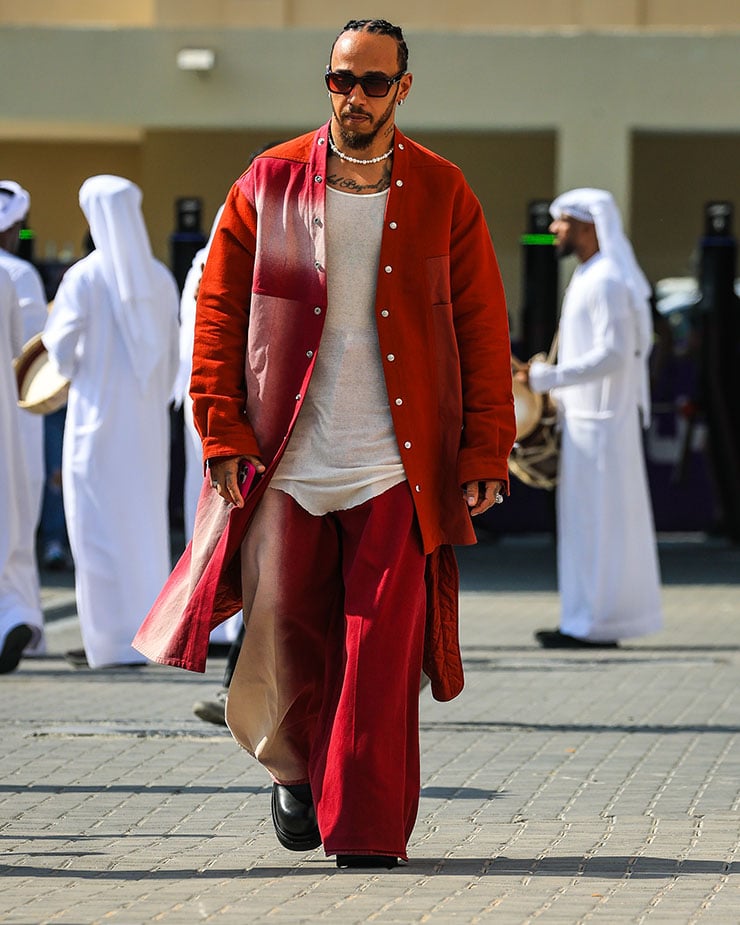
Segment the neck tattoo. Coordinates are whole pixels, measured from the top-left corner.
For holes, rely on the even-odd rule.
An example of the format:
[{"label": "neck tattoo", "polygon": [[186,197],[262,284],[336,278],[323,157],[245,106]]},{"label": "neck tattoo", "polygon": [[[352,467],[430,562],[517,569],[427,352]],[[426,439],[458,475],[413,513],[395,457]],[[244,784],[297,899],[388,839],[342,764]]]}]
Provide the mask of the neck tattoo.
[{"label": "neck tattoo", "polygon": [[343,161],[359,165],[370,165],[382,162],[391,156],[394,149],[393,144],[388,151],[382,155],[373,158],[363,159],[353,157],[344,153],[337,148],[330,133],[328,139],[330,150]]}]

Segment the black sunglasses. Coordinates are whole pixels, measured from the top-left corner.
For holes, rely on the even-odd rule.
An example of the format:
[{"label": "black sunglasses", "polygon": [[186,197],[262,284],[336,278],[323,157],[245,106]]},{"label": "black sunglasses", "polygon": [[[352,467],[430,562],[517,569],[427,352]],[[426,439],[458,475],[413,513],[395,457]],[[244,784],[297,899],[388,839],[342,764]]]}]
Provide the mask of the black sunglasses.
[{"label": "black sunglasses", "polygon": [[331,93],[348,96],[356,84],[360,84],[363,92],[367,97],[381,98],[387,96],[392,86],[400,81],[406,72],[402,71],[393,77],[377,76],[357,77],[351,73],[343,72],[334,72],[327,66],[325,77],[326,86]]}]

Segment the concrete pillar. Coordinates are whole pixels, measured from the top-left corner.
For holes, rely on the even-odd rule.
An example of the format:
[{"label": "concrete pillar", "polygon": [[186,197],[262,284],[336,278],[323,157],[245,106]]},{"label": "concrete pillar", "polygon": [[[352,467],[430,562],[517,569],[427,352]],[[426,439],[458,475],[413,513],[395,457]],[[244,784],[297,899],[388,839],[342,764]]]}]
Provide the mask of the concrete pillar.
[{"label": "concrete pillar", "polygon": [[593,111],[581,114],[574,114],[562,124],[557,138],[555,171],[556,193],[579,187],[596,187],[605,189],[612,193],[622,213],[625,228],[629,234],[631,211],[632,170],[631,157],[631,131],[629,126],[622,121],[594,117]]}]

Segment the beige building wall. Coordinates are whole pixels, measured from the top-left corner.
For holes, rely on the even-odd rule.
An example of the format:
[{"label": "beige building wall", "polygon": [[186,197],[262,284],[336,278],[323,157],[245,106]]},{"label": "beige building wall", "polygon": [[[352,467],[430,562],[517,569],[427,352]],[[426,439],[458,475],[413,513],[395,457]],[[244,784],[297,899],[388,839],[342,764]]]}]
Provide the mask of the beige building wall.
[{"label": "beige building wall", "polygon": [[3,178],[13,178],[31,193],[30,225],[36,235],[34,243],[36,259],[55,259],[61,250],[81,257],[83,239],[88,227],[78,203],[79,188],[87,177],[99,173],[112,173],[127,177],[137,183],[142,183],[142,146],[137,143],[66,141],[48,141],[38,138],[31,141],[0,141],[0,173]]},{"label": "beige building wall", "polygon": [[[371,15],[401,22],[406,28],[447,29],[595,28],[662,29],[731,29],[740,27],[740,6],[736,0],[556,0],[446,0],[406,0],[402,6],[392,0],[375,0]],[[256,27],[338,28],[351,15],[345,0],[184,0],[24,0],[0,0],[0,24],[160,26],[175,27],[207,26]]]},{"label": "beige building wall", "polygon": [[[469,28],[408,30],[415,80],[412,96],[398,117],[404,131],[460,164],[482,201],[501,262],[515,332],[519,326],[521,271],[519,236],[525,229],[527,203],[577,185],[605,186],[614,192],[650,280],[685,273],[701,229],[703,201],[714,198],[731,199],[740,213],[738,184],[740,133],[740,30],[660,33],[639,29],[496,31]],[[9,15],[75,14],[115,17],[118,7],[107,3],[0,2],[0,61],[13,79],[0,82],[0,176],[17,178],[33,193],[32,220],[41,257],[70,243],[79,248],[85,226],[76,202],[80,182],[93,173],[118,172],[140,183],[155,253],[167,262],[177,196],[201,196],[204,201],[204,232],[229,186],[257,144],[314,129],[330,112],[320,77],[340,14],[336,3],[313,3],[315,17],[335,17],[326,29],[295,24],[310,8],[297,0],[260,6],[294,24],[287,28],[139,28],[168,16],[234,16],[256,6],[251,3],[130,2],[117,14],[138,19],[134,27],[24,27],[8,24]],[[610,14],[655,21],[671,7],[645,2],[585,3],[518,4],[519,16],[535,9],[566,11],[570,21]],[[459,8],[458,27],[466,15],[514,5],[408,3],[409,17],[450,15]],[[175,62],[179,48],[195,46],[215,49],[216,67],[206,74],[179,71]],[[709,0],[702,7],[709,17],[738,8]],[[685,18],[696,13],[696,4],[676,3],[670,8]]]},{"label": "beige building wall", "polygon": [[[132,179],[144,189],[144,212],[155,254],[170,264],[170,238],[175,226],[175,202],[178,197],[199,196],[203,201],[203,230],[205,235],[230,186],[247,166],[249,154],[263,144],[296,135],[302,128],[294,127],[281,132],[225,132],[147,131],[139,143],[14,143],[1,146],[3,170],[32,192],[31,225],[36,232],[35,251],[37,258],[55,257],[59,250],[73,249],[75,256],[81,256],[86,224],[77,202],[78,189],[86,177],[98,173],[116,173]],[[517,323],[521,280],[520,235],[526,231],[527,205],[531,199],[551,198],[554,193],[554,160],[555,142],[554,133],[434,133],[413,133],[416,140],[460,165],[484,208],[504,277],[512,320]]]},{"label": "beige building wall", "polygon": [[[145,133],[140,142],[16,142],[0,144],[4,174],[15,178],[33,193],[31,224],[37,233],[36,254],[40,259],[70,248],[79,257],[86,224],[77,202],[78,187],[90,174],[111,172],[128,177],[145,189],[144,210],[156,254],[169,264],[169,238],[175,226],[175,199],[186,195],[203,198],[203,230],[205,234],[230,185],[244,169],[249,153],[266,142],[290,136],[302,130],[298,125],[284,131],[240,132],[153,131]],[[634,246],[650,280],[694,273],[697,244],[703,230],[703,205],[714,198],[734,201],[740,223],[740,135],[653,133],[635,133],[631,145]],[[518,330],[521,293],[521,235],[526,229],[527,204],[533,199],[549,199],[556,193],[554,173],[556,140],[554,133],[465,133],[413,132],[415,139],[459,164],[483,204],[504,277],[514,328]]]},{"label": "beige building wall", "polygon": [[0,0],[0,24],[59,26],[81,25],[110,26],[151,26],[155,20],[155,3],[151,0],[70,0]]},{"label": "beige building wall", "polygon": [[695,275],[698,252],[697,246],[704,229],[704,205],[709,200],[730,200],[735,206],[735,235],[740,234],[740,134],[706,133],[686,134],[640,132],[634,136],[632,150],[634,168],[632,192],[633,212],[633,243],[652,281],[667,277]]}]

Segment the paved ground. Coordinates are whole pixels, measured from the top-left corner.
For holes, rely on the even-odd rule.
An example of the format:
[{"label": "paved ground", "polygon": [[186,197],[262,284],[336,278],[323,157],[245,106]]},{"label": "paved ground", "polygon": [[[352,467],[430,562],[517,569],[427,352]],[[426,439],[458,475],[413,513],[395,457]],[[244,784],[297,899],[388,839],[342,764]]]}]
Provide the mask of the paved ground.
[{"label": "paved ground", "polygon": [[438,704],[422,693],[422,794],[409,865],[383,874],[337,871],[320,850],[299,856],[280,849],[270,828],[268,784],[261,769],[235,746],[226,731],[199,722],[191,713],[191,703],[217,689],[224,661],[213,661],[205,677],[154,666],[130,673],[76,671],[63,662],[62,651],[80,642],[69,583],[44,575],[44,600],[49,622],[49,654],[0,679],[2,701],[0,773],[0,921],[12,925],[254,923],[533,923],[739,923],[740,907],[740,550],[716,541],[661,541],[666,629],[656,636],[617,651],[550,653],[534,648],[532,631],[557,624],[553,549],[548,537],[486,543],[461,554],[466,691],[451,704]]}]

